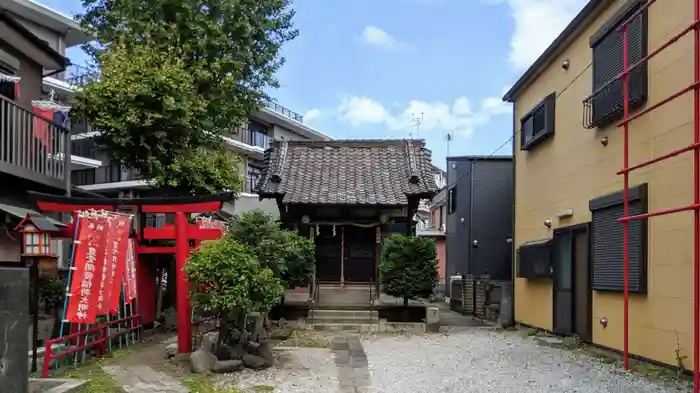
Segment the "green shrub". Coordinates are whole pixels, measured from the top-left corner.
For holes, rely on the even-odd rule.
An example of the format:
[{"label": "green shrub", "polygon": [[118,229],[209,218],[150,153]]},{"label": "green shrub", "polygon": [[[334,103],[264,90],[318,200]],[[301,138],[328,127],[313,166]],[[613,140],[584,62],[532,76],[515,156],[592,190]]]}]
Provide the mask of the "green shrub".
[{"label": "green shrub", "polygon": [[392,234],[384,240],[379,270],[382,289],[384,293],[404,300],[404,305],[408,305],[409,300],[421,298],[427,298],[432,294],[434,287],[438,284],[439,276],[436,258],[437,254],[434,240],[426,237],[416,237],[397,234]]},{"label": "green shrub", "polygon": [[285,288],[305,287],[309,284],[315,267],[315,250],[313,242],[307,238],[299,236],[294,232],[282,229],[278,221],[273,220],[271,215],[261,210],[254,210],[236,216],[232,219],[227,235],[239,242],[247,245],[256,256],[262,265],[270,268],[282,281]]},{"label": "green shrub", "polygon": [[[261,265],[252,251],[245,245],[225,235],[221,239],[205,242],[195,251],[191,255],[188,263],[185,268],[189,279],[197,289],[193,294],[193,301],[205,312],[221,316],[227,319],[235,315],[233,323],[237,325],[241,323],[244,316],[251,312],[267,312],[275,305],[279,303],[284,293],[284,289],[281,281],[272,270]],[[225,335],[222,330],[221,338]]]}]

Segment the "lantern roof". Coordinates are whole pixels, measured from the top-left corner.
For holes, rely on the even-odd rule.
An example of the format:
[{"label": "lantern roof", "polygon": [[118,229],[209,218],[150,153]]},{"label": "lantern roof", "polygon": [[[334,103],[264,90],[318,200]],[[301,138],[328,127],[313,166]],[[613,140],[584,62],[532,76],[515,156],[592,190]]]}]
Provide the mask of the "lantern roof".
[{"label": "lantern roof", "polygon": [[67,225],[55,219],[45,216],[38,212],[33,210],[11,205],[0,203],[0,210],[18,219],[22,220],[26,219],[30,215],[34,217],[42,217],[47,220],[53,225],[57,227],[67,227]]},{"label": "lantern roof", "polygon": [[29,214],[15,227],[15,231],[20,230],[28,224],[34,225],[38,229],[44,232],[56,232],[60,230],[58,226],[54,225],[48,218],[42,215],[35,215]]}]

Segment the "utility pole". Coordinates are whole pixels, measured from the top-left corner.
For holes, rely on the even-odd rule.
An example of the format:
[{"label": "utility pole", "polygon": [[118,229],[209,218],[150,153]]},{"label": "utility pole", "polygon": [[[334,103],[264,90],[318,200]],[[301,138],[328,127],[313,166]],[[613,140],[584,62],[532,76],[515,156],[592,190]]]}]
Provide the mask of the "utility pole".
[{"label": "utility pole", "polygon": [[[416,139],[419,139],[419,135],[420,127],[424,119],[424,114],[425,113],[421,112],[419,117],[412,113],[413,126],[414,125],[416,129]],[[411,135],[409,132],[409,137],[410,139]]]}]

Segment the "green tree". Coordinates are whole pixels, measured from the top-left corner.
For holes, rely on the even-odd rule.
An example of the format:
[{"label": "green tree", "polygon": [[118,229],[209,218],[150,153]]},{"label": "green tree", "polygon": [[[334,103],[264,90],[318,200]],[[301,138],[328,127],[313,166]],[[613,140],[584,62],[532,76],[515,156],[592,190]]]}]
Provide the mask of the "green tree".
[{"label": "green tree", "polygon": [[[284,43],[295,38],[298,33],[291,22],[295,12],[290,8],[290,0],[83,0],[84,12],[77,17],[83,28],[97,39],[83,47],[103,73],[99,80],[86,86],[79,98],[82,115],[103,133],[96,141],[113,157],[123,161],[125,166],[138,169],[146,178],[164,178],[187,189],[197,189],[186,184],[191,179],[224,179],[223,173],[198,175],[192,170],[215,171],[212,165],[192,166],[181,176],[164,173],[165,169],[183,166],[173,161],[178,157],[183,161],[190,160],[198,147],[216,148],[221,144],[220,135],[229,135],[269,98],[265,90],[279,86],[274,74],[285,61],[279,51]],[[229,188],[222,184],[215,189]]]},{"label": "green tree", "polygon": [[439,276],[436,255],[436,246],[434,240],[429,238],[409,236],[398,234],[393,234],[386,238],[382,249],[381,262],[379,268],[382,291],[387,294],[404,300],[404,305],[407,306],[410,299],[427,298],[432,294],[434,287],[438,284]]},{"label": "green tree", "polygon": [[117,42],[100,55],[102,62],[101,81],[83,86],[73,111],[77,117],[88,119],[92,127],[103,132],[95,140],[115,160],[121,161],[125,167],[136,169],[147,178],[155,179],[158,185],[168,185],[189,193],[212,193],[227,189],[237,191],[241,188],[241,177],[238,172],[239,159],[213,140],[201,125],[207,122],[206,100],[196,90],[193,77],[186,69],[183,61],[168,52],[162,52],[149,44],[128,47]]},{"label": "green tree", "polygon": [[260,264],[252,251],[245,245],[225,235],[221,239],[205,242],[195,251],[191,255],[188,263],[185,267],[189,281],[197,288],[203,288],[193,293],[193,301],[206,313],[217,315],[230,322],[222,324],[220,335],[220,340],[224,340],[231,325],[240,326],[245,315],[255,311],[265,313],[281,301],[284,291],[282,283],[272,270]]},{"label": "green tree", "polygon": [[233,218],[230,223],[228,235],[249,246],[262,264],[272,269],[281,280],[286,288],[304,287],[308,285],[315,267],[315,248],[310,239],[302,237],[291,231],[282,229],[279,222],[273,220],[272,216],[259,209],[240,214]]}]

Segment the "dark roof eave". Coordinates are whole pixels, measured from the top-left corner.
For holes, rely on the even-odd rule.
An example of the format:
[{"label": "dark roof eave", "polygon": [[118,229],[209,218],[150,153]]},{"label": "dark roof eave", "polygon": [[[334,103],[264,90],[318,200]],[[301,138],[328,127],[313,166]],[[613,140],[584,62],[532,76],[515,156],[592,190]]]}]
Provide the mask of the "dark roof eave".
[{"label": "dark roof eave", "polygon": [[438,192],[439,194],[439,189],[438,191],[434,191],[419,193],[407,193],[406,196],[410,198],[428,199],[432,199]]},{"label": "dark roof eave", "polygon": [[567,42],[575,32],[590,23],[593,17],[598,11],[602,11],[605,7],[609,6],[611,2],[604,0],[589,0],[588,4],[583,8],[549,46],[522,75],[502,98],[503,101],[514,103],[516,95],[531,83],[533,79],[541,73],[544,67],[548,66],[554,59],[560,50]]},{"label": "dark roof eave", "polygon": [[55,50],[46,42],[42,40],[34,34],[6,11],[0,9],[0,19],[6,22],[23,35],[35,45],[51,57],[58,63],[63,65],[64,69],[70,65],[70,61],[64,56]]}]

